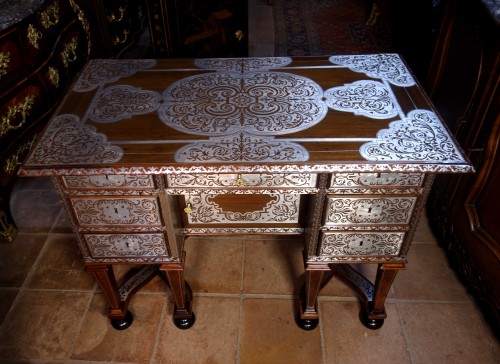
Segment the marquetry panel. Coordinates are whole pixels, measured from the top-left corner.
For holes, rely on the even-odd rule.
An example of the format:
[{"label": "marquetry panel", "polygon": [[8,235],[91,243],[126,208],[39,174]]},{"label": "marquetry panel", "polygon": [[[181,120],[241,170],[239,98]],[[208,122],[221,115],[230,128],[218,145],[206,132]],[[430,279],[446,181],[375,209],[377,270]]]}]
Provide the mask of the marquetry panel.
[{"label": "marquetry panel", "polygon": [[320,255],[343,256],[355,256],[359,255],[364,256],[368,255],[373,256],[393,256],[397,255],[404,240],[405,233],[400,232],[337,232],[333,233],[322,233]]},{"label": "marquetry panel", "polygon": [[74,210],[75,215],[80,225],[85,226],[98,226],[121,225],[136,226],[149,225],[160,226],[161,224],[159,205],[157,199],[153,197],[95,198],[71,198],[70,202]]},{"label": "marquetry panel", "polygon": [[424,173],[336,173],[332,175],[330,187],[356,187],[360,186],[364,187],[395,186],[422,186],[424,179]]},{"label": "marquetry panel", "polygon": [[325,217],[325,225],[344,225],[371,224],[375,225],[396,224],[409,224],[417,198],[415,197],[379,197],[375,198],[371,197],[341,197],[331,196],[327,198],[327,203]]},{"label": "marquetry panel", "polygon": [[62,179],[66,188],[73,189],[113,189],[117,188],[124,189],[151,189],[155,187],[152,175],[97,175],[95,176],[63,176]]},{"label": "marquetry panel", "polygon": [[167,242],[163,233],[154,233],[150,234],[90,234],[84,235],[84,239],[92,259],[106,259],[106,261],[114,259],[121,261],[131,258],[135,258],[140,257],[143,261],[152,260],[156,260],[170,257],[167,246]]}]

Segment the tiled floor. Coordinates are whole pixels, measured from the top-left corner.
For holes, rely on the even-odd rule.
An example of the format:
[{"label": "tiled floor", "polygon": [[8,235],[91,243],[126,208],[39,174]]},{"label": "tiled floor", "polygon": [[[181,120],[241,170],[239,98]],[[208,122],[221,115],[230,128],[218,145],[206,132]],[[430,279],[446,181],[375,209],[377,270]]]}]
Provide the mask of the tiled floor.
[{"label": "tiled floor", "polygon": [[[12,197],[13,212],[20,232],[12,244],[0,244],[0,362],[13,363],[246,363],[328,364],[333,363],[410,363],[415,364],[454,363],[499,364],[500,348],[474,303],[448,266],[446,258],[423,219],[409,255],[408,269],[399,273],[391,290],[386,306],[388,317],[380,331],[369,331],[358,320],[359,304],[353,293],[335,278],[324,289],[319,300],[320,325],[315,331],[303,332],[294,323],[295,303],[303,272],[300,241],[292,238],[231,237],[221,238],[189,238],[186,243],[186,277],[195,293],[194,309],[198,320],[190,330],[178,330],[170,320],[173,306],[167,286],[157,277],[132,298],[130,306],[135,318],[133,325],[125,331],[115,331],[106,318],[106,303],[91,275],[84,272],[76,243],[49,179],[19,179]],[[273,26],[266,1],[251,0],[250,26],[256,29]],[[252,55],[272,55],[272,31],[254,34],[249,41]],[[373,273],[369,266],[362,266],[368,277]]]}]

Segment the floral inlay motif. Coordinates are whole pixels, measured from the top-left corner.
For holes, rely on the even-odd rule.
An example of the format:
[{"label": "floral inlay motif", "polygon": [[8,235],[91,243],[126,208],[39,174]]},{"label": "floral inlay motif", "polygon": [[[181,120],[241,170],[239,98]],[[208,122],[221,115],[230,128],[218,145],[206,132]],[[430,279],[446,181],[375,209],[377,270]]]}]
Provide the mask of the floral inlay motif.
[{"label": "floral inlay motif", "polygon": [[435,113],[428,110],[417,109],[408,113],[407,117],[402,120],[391,122],[388,129],[383,129],[378,132],[376,139],[361,146],[360,153],[365,159],[373,161],[407,161],[429,163],[462,163],[466,162],[461,155],[458,148],[453,141]]},{"label": "floral inlay motif", "polygon": [[90,125],[81,122],[76,115],[68,114],[62,114],[52,119],[43,137],[27,161],[27,164],[36,165],[59,164],[79,164],[110,163],[119,161],[123,154],[123,150],[117,146],[109,145],[104,134],[96,132],[96,128]]},{"label": "floral inlay motif", "polygon": [[250,161],[257,162],[278,162],[301,161],[307,161],[309,157],[307,150],[298,144],[281,140],[277,140],[271,137],[262,137],[242,132],[222,137],[213,137],[208,141],[202,141],[190,144],[179,149],[176,154],[175,159],[179,162],[246,162]]},{"label": "floral inlay motif", "polygon": [[361,115],[372,118],[381,119],[386,119],[391,118],[397,115],[398,111],[390,92],[383,83],[376,81],[361,80],[353,83],[338,87],[331,88],[325,91],[326,104],[331,108],[339,111],[352,112],[356,115]]},{"label": "floral inlay motif", "polygon": [[321,255],[397,255],[404,238],[404,233],[357,233],[352,232],[348,233],[338,233],[325,235],[322,241]]},{"label": "floral inlay motif", "polygon": [[122,77],[130,76],[141,70],[142,70],[154,67],[156,64],[156,60],[147,59],[137,60],[95,59],[89,61],[83,71],[73,88],[74,91],[81,92],[85,92],[90,91],[104,84],[116,81]]},{"label": "floral inlay motif", "polygon": [[231,59],[218,58],[196,59],[194,64],[200,68],[221,71],[231,71],[241,73],[245,73],[250,71],[267,70],[282,67],[289,65],[293,60],[289,57],[269,57],[263,58],[229,58]]},{"label": "floral inlay motif", "polygon": [[160,103],[161,95],[156,92],[125,85],[115,85],[105,89],[97,95],[90,108],[90,112],[89,116],[92,121],[107,123],[129,118],[135,115],[145,114],[151,112],[156,111]]},{"label": "floral inlay motif", "polygon": [[243,75],[223,72],[191,76],[174,83],[163,92],[164,102],[158,111],[160,119],[170,127],[189,134],[202,135],[226,135],[241,131],[262,135],[286,134],[306,129],[320,122],[327,114],[327,106],[321,99],[323,95],[323,89],[311,79],[291,74],[274,72],[251,72]]},{"label": "floral inlay motif", "polygon": [[385,80],[397,86],[406,87],[415,86],[415,81],[400,57],[396,54],[374,54],[372,55],[358,55],[336,56],[331,56],[329,59],[332,63],[346,66],[353,71],[364,73],[368,76]]}]

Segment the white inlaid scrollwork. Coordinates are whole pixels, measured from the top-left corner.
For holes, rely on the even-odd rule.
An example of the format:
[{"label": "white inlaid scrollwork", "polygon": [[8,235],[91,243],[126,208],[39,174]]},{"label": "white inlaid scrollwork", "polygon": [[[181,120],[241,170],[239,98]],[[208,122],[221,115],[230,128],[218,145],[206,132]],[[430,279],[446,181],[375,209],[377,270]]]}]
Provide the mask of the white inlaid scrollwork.
[{"label": "white inlaid scrollwork", "polygon": [[384,84],[380,82],[376,81],[361,80],[353,83],[331,88],[325,91],[326,104],[332,109],[345,112],[351,112],[357,115],[362,115],[370,118],[381,119],[388,119],[398,115],[398,110],[396,106],[397,102]]},{"label": "white inlaid scrollwork", "polygon": [[458,148],[436,114],[428,110],[422,110],[418,109],[409,112],[406,118],[396,121],[390,123],[388,129],[382,129],[377,133],[377,137],[374,141],[363,144],[360,149],[360,153],[365,159],[373,161],[405,161],[425,163],[466,163]]},{"label": "white inlaid scrollwork", "polygon": [[424,173],[334,173],[331,178],[330,187],[345,187],[368,186],[421,186],[424,178]]},{"label": "white inlaid scrollwork", "polygon": [[152,257],[169,256],[164,234],[158,233],[156,234],[90,234],[84,235],[91,257],[96,258],[105,257],[109,258],[114,257],[127,257],[131,256]]},{"label": "white inlaid scrollwork", "polygon": [[100,175],[96,176],[65,176],[62,178],[66,188],[81,188],[85,189],[100,188],[112,188],[129,189],[146,188],[150,189],[155,187],[152,176],[148,175]]},{"label": "white inlaid scrollwork", "polygon": [[191,214],[187,214],[188,220],[190,224],[216,224],[221,223],[230,224],[253,223],[297,223],[299,216],[300,195],[296,194],[269,194],[270,200],[261,210],[244,212],[238,211],[230,211],[231,207],[227,206],[221,207],[217,202],[217,195],[207,194],[189,195],[192,209]]},{"label": "white inlaid scrollwork", "polygon": [[195,66],[206,69],[221,71],[231,71],[239,73],[243,73],[261,70],[266,70],[283,67],[289,65],[293,60],[289,57],[262,57],[258,58],[232,58],[228,59],[222,58],[217,58],[195,59]]},{"label": "white inlaid scrollwork", "polygon": [[411,74],[398,54],[371,54],[369,55],[354,55],[332,56],[329,59],[331,63],[343,65],[356,72],[360,72],[372,77],[385,80],[397,86],[406,87],[414,86],[416,84]]},{"label": "white inlaid scrollwork", "polygon": [[196,75],[179,80],[168,87],[163,94],[164,101],[158,112],[160,119],[168,126],[185,133],[197,135],[226,135],[242,131],[259,135],[278,135],[291,133],[306,129],[318,123],[326,116],[327,107],[323,100],[323,89],[312,80],[298,75],[276,72],[252,72],[241,75],[233,73],[217,73]]},{"label": "white inlaid scrollwork", "polygon": [[404,239],[404,233],[374,233],[352,232],[347,233],[337,232],[336,233],[324,234],[321,241],[321,255],[334,255],[338,256],[347,255],[397,255]]},{"label": "white inlaid scrollwork", "polygon": [[307,150],[299,144],[269,137],[262,137],[242,132],[222,137],[211,137],[209,141],[202,141],[189,144],[179,149],[175,155],[176,162],[194,162],[198,163],[217,162],[289,162],[306,161],[310,158]]},{"label": "white inlaid scrollwork", "polygon": [[[167,175],[167,183],[169,188],[190,187],[192,188],[197,187],[252,187],[273,188],[288,187],[315,187],[317,178],[317,174],[284,174],[278,173],[276,174],[189,174]],[[239,176],[243,182],[243,186],[238,186],[236,182]]]},{"label": "white inlaid scrollwork", "polygon": [[141,70],[147,69],[156,66],[156,60],[146,59],[129,60],[103,59],[94,59],[88,61],[88,62],[74,86],[72,90],[79,92],[85,92],[90,91],[106,83],[114,82],[121,78],[130,76]]},{"label": "white inlaid scrollwork", "polygon": [[89,116],[92,121],[105,123],[114,122],[124,119],[128,119],[134,116],[156,111],[160,104],[161,96],[159,93],[126,85],[115,85],[106,88],[96,95],[89,109],[90,111]]},{"label": "white inlaid scrollwork", "polygon": [[81,225],[160,225],[159,206],[155,198],[135,198],[75,198],[71,199],[71,203],[75,212],[76,217]]},{"label": "white inlaid scrollwork", "polygon": [[37,145],[27,161],[27,164],[34,165],[61,164],[81,164],[104,163],[110,163],[119,161],[123,154],[123,150],[119,146],[108,145],[106,135],[97,132],[95,127],[81,122],[79,118],[75,115],[69,114],[62,114],[53,118],[45,132],[44,136]]},{"label": "white inlaid scrollwork", "polygon": [[325,225],[373,224],[408,224],[410,220],[416,201],[416,197],[379,197],[367,198],[329,197],[327,203],[326,220]]}]

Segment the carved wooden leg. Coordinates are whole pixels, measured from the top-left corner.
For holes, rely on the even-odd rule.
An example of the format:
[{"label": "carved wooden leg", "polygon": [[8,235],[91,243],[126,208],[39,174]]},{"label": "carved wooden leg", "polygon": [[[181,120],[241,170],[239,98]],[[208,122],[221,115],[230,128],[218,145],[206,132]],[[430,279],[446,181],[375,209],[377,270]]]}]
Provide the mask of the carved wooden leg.
[{"label": "carved wooden leg", "polygon": [[98,264],[89,264],[85,266],[85,270],[92,273],[100,286],[108,302],[110,309],[108,316],[110,319],[113,327],[118,330],[123,330],[129,327],[133,321],[133,316],[127,309],[125,301],[121,299],[113,270],[112,265]]},{"label": "carved wooden leg", "polygon": [[365,302],[365,310],[362,314],[361,321],[367,328],[374,329],[379,329],[383,324],[384,320],[387,316],[384,305],[388,293],[399,270],[405,269],[405,262],[397,262],[395,263],[384,263],[378,265],[377,274],[375,283],[373,300]]},{"label": "carved wooden leg", "polygon": [[195,322],[195,315],[192,311],[192,290],[184,279],[183,268],[183,263],[169,263],[161,265],[160,269],[161,273],[165,276],[172,292],[175,306],[173,316],[174,324],[181,329],[189,329]]},{"label": "carved wooden leg", "polygon": [[317,308],[317,299],[319,292],[322,287],[323,278],[326,271],[329,271],[329,266],[316,265],[306,267],[306,280],[301,293],[299,304],[299,311],[296,317],[296,322],[299,327],[305,330],[312,330],[317,327],[319,320],[319,314]]}]

